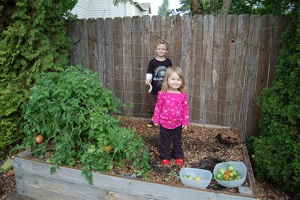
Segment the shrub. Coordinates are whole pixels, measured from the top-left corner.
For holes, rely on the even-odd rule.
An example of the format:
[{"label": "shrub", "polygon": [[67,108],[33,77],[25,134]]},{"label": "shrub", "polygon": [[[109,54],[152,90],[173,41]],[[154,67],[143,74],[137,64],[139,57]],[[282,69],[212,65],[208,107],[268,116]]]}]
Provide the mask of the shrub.
[{"label": "shrub", "polygon": [[[96,74],[80,66],[75,67],[71,67],[59,72],[51,72],[42,74],[37,80],[35,85],[30,92],[30,100],[26,103],[25,122],[24,131],[26,135],[24,141],[24,145],[19,148],[31,148],[33,155],[38,156],[57,166],[64,165],[75,166],[80,162],[82,165],[82,172],[90,183],[92,183],[91,170],[104,171],[112,169],[114,165],[122,166],[126,162],[131,162],[135,169],[145,174],[150,167],[148,163],[149,157],[147,150],[141,137],[129,128],[122,128],[120,125],[120,120],[110,113],[117,113],[122,104],[120,100],[114,96],[111,91],[103,87]],[[36,144],[35,137],[40,134],[44,136],[44,142],[41,144]]]},{"label": "shrub", "polygon": [[300,197],[300,137],[299,133],[300,127],[300,83],[299,79],[300,75],[300,64],[299,60],[300,56],[300,11],[299,7],[295,11],[291,22],[283,36],[283,41],[284,47],[281,51],[280,62],[276,72],[275,80],[272,87],[264,90],[258,100],[258,103],[261,107],[261,117],[260,122],[261,132],[260,137],[256,138],[253,143],[254,159],[254,164],[258,179],[259,178],[273,181],[287,191],[295,195],[298,200]]},{"label": "shrub", "polygon": [[22,140],[24,134],[22,130],[23,122],[24,102],[28,101],[28,90],[34,83],[38,75],[42,72],[56,69],[67,66],[68,62],[69,41],[67,37],[66,19],[64,15],[75,6],[76,2],[73,0],[60,0],[56,1],[50,0],[38,1],[16,0],[18,1],[2,0],[0,7],[0,17],[1,21],[0,26],[0,103],[0,160],[7,153],[11,146]]}]

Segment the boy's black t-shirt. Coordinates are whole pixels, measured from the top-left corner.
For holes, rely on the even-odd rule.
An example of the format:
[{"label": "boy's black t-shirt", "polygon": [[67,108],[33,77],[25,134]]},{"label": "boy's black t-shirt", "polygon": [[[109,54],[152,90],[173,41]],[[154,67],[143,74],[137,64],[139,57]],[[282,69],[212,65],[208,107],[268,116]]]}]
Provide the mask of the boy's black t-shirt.
[{"label": "boy's black t-shirt", "polygon": [[152,89],[151,93],[154,94],[158,94],[158,93],[161,89],[161,88],[167,68],[172,66],[172,64],[171,60],[167,58],[163,61],[159,61],[154,58],[149,62],[148,67],[148,71],[146,72],[153,75],[151,82],[153,88]]}]

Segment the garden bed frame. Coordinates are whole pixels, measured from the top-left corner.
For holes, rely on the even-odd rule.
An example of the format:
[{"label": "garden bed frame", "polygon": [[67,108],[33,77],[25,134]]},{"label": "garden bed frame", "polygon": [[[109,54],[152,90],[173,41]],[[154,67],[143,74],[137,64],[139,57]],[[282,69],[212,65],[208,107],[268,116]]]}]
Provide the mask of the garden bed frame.
[{"label": "garden bed frame", "polygon": [[[248,171],[247,178],[251,187],[239,187],[239,193],[231,193],[222,191],[207,189],[194,189],[183,186],[174,185],[170,184],[166,184],[138,179],[132,179],[121,176],[114,175],[110,175],[106,173],[92,173],[93,181],[93,185],[90,185],[81,173],[81,170],[69,167],[61,166],[51,176],[50,170],[53,165],[43,162],[32,160],[30,151],[25,151],[21,153],[13,159],[13,164],[17,188],[18,193],[35,199],[54,200],[69,200],[82,199],[86,200],[95,199],[112,199],[125,200],[140,199],[147,200],[151,199],[174,200],[199,199],[214,199],[249,200],[258,199],[254,177],[246,146],[243,150],[244,163],[246,164]],[[242,134],[241,141],[245,142]]]}]

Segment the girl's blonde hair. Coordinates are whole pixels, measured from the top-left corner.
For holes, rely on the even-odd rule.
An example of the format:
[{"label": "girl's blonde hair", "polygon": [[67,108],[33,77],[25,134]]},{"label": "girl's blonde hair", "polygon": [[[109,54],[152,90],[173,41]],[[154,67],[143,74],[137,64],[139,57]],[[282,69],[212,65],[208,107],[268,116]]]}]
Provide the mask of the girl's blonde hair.
[{"label": "girl's blonde hair", "polygon": [[169,46],[167,41],[163,39],[157,39],[154,44],[154,49],[156,49],[158,45],[163,44],[166,46],[166,50],[168,50],[168,46]]},{"label": "girl's blonde hair", "polygon": [[181,79],[182,83],[181,87],[177,89],[181,92],[184,93],[188,92],[187,91],[187,88],[186,88],[184,75],[182,70],[178,67],[168,67],[166,72],[162,86],[162,90],[163,92],[167,92],[169,88],[168,81],[169,77],[174,73],[176,73],[179,77]]}]

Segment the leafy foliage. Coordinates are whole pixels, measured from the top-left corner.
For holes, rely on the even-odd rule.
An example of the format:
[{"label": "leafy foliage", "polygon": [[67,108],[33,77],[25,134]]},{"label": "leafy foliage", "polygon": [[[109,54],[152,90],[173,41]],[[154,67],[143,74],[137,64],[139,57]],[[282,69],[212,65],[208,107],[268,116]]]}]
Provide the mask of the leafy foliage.
[{"label": "leafy foliage", "polygon": [[113,0],[113,4],[116,6],[119,4],[124,3],[122,4],[129,3],[134,3],[134,1],[132,0]]},{"label": "leafy foliage", "polygon": [[159,6],[158,11],[158,15],[163,16],[168,16],[169,14],[169,0],[163,0],[163,3]]},{"label": "leafy foliage", "polygon": [[[82,172],[90,183],[92,183],[91,170],[101,171],[111,170],[114,165],[122,166],[126,162],[131,162],[134,168],[141,171],[145,174],[150,167],[148,163],[149,157],[147,150],[141,137],[132,130],[120,127],[120,121],[109,113],[117,113],[119,108],[122,106],[121,100],[115,97],[111,91],[104,88],[99,80],[98,75],[82,67],[79,66],[75,67],[70,67],[63,71],[57,72],[50,72],[42,74],[37,80],[35,86],[31,89],[30,98],[26,106],[24,133],[26,133],[24,144],[21,148],[31,148],[33,155],[41,157],[58,166],[63,165],[74,166],[80,162],[82,165]],[[45,140],[42,144],[36,144],[35,137],[40,134],[44,136]]]},{"label": "leafy foliage", "polygon": [[[231,7],[229,14],[273,14],[277,15],[282,14],[289,14],[294,7],[296,0],[243,0],[245,1],[237,0],[232,0]],[[209,0],[198,0],[202,7],[203,8],[198,8],[202,10],[204,14],[209,14],[213,11],[215,13],[220,13],[221,10],[224,3],[224,0],[218,0],[214,1],[215,3],[212,8],[211,1]],[[175,10],[177,11],[172,13],[174,14],[181,13],[185,13],[190,14],[191,10],[190,6],[191,0],[180,0],[180,3],[181,7]]]},{"label": "leafy foliage", "polygon": [[300,10],[298,6],[294,11],[291,23],[284,33],[283,38],[284,47],[281,51],[280,62],[277,68],[275,80],[271,88],[264,89],[257,102],[261,107],[261,111],[262,115],[260,120],[261,134],[258,138],[255,138],[253,145],[255,169],[259,178],[271,180],[275,182],[287,191],[295,195],[296,199],[300,198],[300,137],[299,131],[300,129],[300,84],[299,80],[300,74]]},{"label": "leafy foliage", "polygon": [[23,122],[24,103],[28,98],[28,90],[34,83],[36,78],[41,72],[51,70],[56,70],[67,65],[68,61],[68,55],[69,43],[66,32],[66,20],[65,16],[68,11],[73,8],[77,1],[71,0],[61,0],[57,1],[49,0],[42,1],[26,0],[19,0],[15,1],[5,0],[1,0],[0,13],[1,22],[0,27],[0,99],[0,159],[2,159],[8,148],[23,138],[24,134],[22,130]]}]

